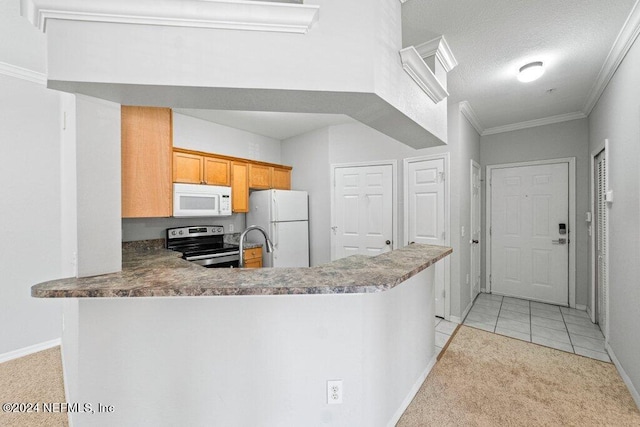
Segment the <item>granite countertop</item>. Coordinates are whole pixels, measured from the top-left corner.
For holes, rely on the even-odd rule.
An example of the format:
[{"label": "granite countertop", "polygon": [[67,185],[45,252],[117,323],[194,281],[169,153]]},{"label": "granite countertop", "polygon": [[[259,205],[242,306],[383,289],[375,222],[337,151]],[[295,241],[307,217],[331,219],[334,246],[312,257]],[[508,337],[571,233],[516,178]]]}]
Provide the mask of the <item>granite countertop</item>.
[{"label": "granite countertop", "polygon": [[208,269],[182,259],[180,253],[152,247],[139,248],[135,247],[123,251],[123,263],[121,272],[91,277],[61,279],[33,285],[31,294],[35,297],[140,297],[259,295],[365,293],[381,292],[393,288],[451,253],[452,249],[448,247],[416,244],[411,245],[373,257],[355,255],[312,268],[215,269]]}]

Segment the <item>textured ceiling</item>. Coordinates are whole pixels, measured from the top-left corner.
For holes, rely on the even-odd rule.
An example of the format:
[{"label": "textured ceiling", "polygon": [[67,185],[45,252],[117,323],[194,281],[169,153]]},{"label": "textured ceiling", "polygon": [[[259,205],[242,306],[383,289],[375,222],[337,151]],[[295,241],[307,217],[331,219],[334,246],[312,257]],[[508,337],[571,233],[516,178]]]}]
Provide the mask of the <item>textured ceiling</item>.
[{"label": "textured ceiling", "polygon": [[[459,64],[448,76],[449,102],[468,101],[485,129],[583,110],[591,89],[602,66],[617,36],[637,0],[410,0],[403,4],[403,46],[416,45],[443,34]],[[545,62],[546,73],[538,80],[531,83],[520,83],[515,76],[520,66],[536,60]]]}]

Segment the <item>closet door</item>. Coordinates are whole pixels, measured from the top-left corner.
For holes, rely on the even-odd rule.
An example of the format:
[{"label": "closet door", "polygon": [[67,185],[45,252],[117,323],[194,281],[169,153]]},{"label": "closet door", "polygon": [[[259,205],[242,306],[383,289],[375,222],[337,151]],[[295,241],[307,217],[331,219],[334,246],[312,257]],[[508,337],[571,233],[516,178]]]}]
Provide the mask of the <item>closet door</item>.
[{"label": "closet door", "polygon": [[607,255],[608,241],[608,221],[606,197],[607,183],[607,167],[605,150],[604,150],[595,157],[594,178],[594,186],[596,206],[595,207],[595,222],[596,228],[595,233],[596,239],[595,243],[596,275],[596,299],[597,321],[603,334],[607,336],[608,308],[608,259]]}]

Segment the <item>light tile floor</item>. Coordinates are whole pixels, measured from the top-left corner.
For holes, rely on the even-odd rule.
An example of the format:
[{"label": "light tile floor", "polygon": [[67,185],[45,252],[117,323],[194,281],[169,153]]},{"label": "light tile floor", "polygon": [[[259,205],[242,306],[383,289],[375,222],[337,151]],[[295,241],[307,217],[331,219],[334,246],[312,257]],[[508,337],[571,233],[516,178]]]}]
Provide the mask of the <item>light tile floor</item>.
[{"label": "light tile floor", "polygon": [[[592,323],[585,311],[514,298],[481,293],[476,299],[472,308],[462,324],[499,334],[596,359],[607,362],[611,362],[604,346],[604,338],[598,325]],[[436,345],[438,345],[438,334],[436,325]]]},{"label": "light tile floor", "polygon": [[435,336],[436,354],[439,355],[442,349],[447,343],[458,324],[436,317],[435,320],[435,327],[436,331]]}]

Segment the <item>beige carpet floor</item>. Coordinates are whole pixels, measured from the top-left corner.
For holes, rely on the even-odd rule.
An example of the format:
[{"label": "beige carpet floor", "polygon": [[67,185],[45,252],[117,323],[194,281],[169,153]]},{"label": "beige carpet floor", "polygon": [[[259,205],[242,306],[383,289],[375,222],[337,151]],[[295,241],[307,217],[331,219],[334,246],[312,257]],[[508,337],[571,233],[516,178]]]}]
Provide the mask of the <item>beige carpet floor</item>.
[{"label": "beige carpet floor", "polygon": [[13,403],[39,403],[39,412],[25,413],[17,413],[0,411],[0,427],[51,427],[68,426],[67,413],[44,413],[42,403],[62,403],[66,402],[64,390],[61,360],[60,347],[55,347],[20,358],[5,362],[0,364],[0,404]]},{"label": "beige carpet floor", "polygon": [[613,364],[607,363],[468,327],[462,326],[451,340],[449,346],[431,372],[396,426],[636,426],[640,426],[640,412]]}]

